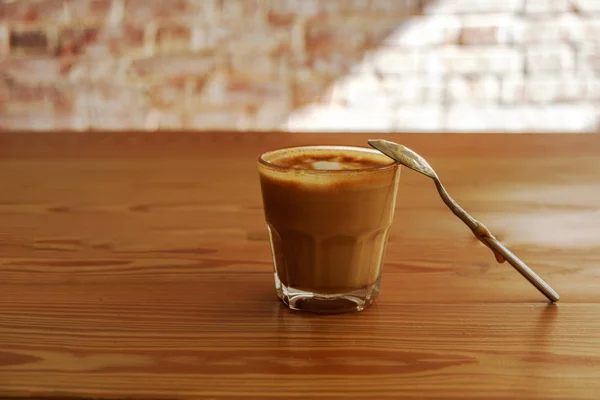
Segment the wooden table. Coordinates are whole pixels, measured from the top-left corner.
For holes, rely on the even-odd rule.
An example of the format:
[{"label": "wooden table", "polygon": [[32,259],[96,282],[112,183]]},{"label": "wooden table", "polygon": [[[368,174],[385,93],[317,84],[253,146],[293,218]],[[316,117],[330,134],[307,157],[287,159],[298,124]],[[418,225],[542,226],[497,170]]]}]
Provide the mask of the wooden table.
[{"label": "wooden table", "polygon": [[439,398],[600,399],[600,135],[377,135],[409,145],[430,160],[455,198],[561,294],[561,302],[553,306],[508,264],[496,264],[491,252],[473,238],[469,230],[445,208],[428,179],[403,169],[394,225],[379,300],[364,313],[327,316],[292,313],[275,299],[271,261],[254,159],[260,152],[284,146],[321,143],[365,145],[368,136],[355,134],[159,133],[80,133],[36,134],[22,132],[0,134],[0,397],[185,399],[350,398],[354,399]]}]

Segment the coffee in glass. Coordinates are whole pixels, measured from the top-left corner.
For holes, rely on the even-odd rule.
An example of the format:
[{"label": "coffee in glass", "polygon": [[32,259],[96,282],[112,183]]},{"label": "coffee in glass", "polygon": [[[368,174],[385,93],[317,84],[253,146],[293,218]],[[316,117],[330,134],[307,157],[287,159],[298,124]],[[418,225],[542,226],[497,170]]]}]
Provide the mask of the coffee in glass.
[{"label": "coffee in glass", "polygon": [[289,308],[320,313],[336,313],[362,310],[373,302],[378,293],[386,243],[393,216],[400,170],[398,164],[375,150],[358,147],[330,146],[306,146],[268,152],[259,157],[258,164],[265,215],[271,242],[277,295]]}]

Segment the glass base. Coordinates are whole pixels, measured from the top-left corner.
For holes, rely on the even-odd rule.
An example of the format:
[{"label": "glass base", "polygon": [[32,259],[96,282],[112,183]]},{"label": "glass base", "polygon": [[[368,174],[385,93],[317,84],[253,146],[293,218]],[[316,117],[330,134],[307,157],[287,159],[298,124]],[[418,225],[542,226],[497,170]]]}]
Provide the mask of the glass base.
[{"label": "glass base", "polygon": [[373,303],[379,292],[380,280],[380,276],[373,285],[349,292],[332,294],[321,294],[288,287],[282,284],[276,275],[275,276],[277,295],[284,304],[292,310],[303,311],[319,314],[335,314],[362,311]]}]

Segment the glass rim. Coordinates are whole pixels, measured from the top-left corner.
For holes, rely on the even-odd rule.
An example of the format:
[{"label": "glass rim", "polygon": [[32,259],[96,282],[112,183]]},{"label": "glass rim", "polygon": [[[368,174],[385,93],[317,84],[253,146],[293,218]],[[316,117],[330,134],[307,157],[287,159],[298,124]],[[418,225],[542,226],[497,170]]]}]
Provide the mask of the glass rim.
[{"label": "glass rim", "polygon": [[368,172],[375,172],[388,170],[398,166],[399,164],[389,157],[390,164],[381,166],[361,168],[359,169],[345,169],[341,170],[327,169],[320,170],[314,169],[302,169],[277,165],[264,159],[264,157],[275,153],[282,152],[300,150],[308,150],[312,149],[319,150],[348,150],[380,155],[387,157],[386,155],[374,149],[365,147],[341,145],[303,145],[301,146],[297,146],[282,148],[265,152],[258,157],[258,163],[272,169],[280,171],[301,171],[312,174],[342,174]]}]

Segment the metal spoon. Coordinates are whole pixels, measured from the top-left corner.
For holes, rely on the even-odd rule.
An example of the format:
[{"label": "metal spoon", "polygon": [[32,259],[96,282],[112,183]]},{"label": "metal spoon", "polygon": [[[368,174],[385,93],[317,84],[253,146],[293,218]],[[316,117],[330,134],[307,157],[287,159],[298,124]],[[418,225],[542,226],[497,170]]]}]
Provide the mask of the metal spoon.
[{"label": "metal spoon", "polygon": [[409,168],[433,179],[437,189],[444,202],[456,216],[460,218],[472,231],[477,238],[479,240],[492,250],[498,262],[502,263],[506,260],[522,275],[552,302],[556,302],[560,299],[559,295],[529,267],[496,239],[484,225],[472,217],[451,198],[441,183],[436,173],[426,160],[410,149],[402,145],[392,142],[379,139],[374,140],[368,140],[369,145],[403,165]]}]

